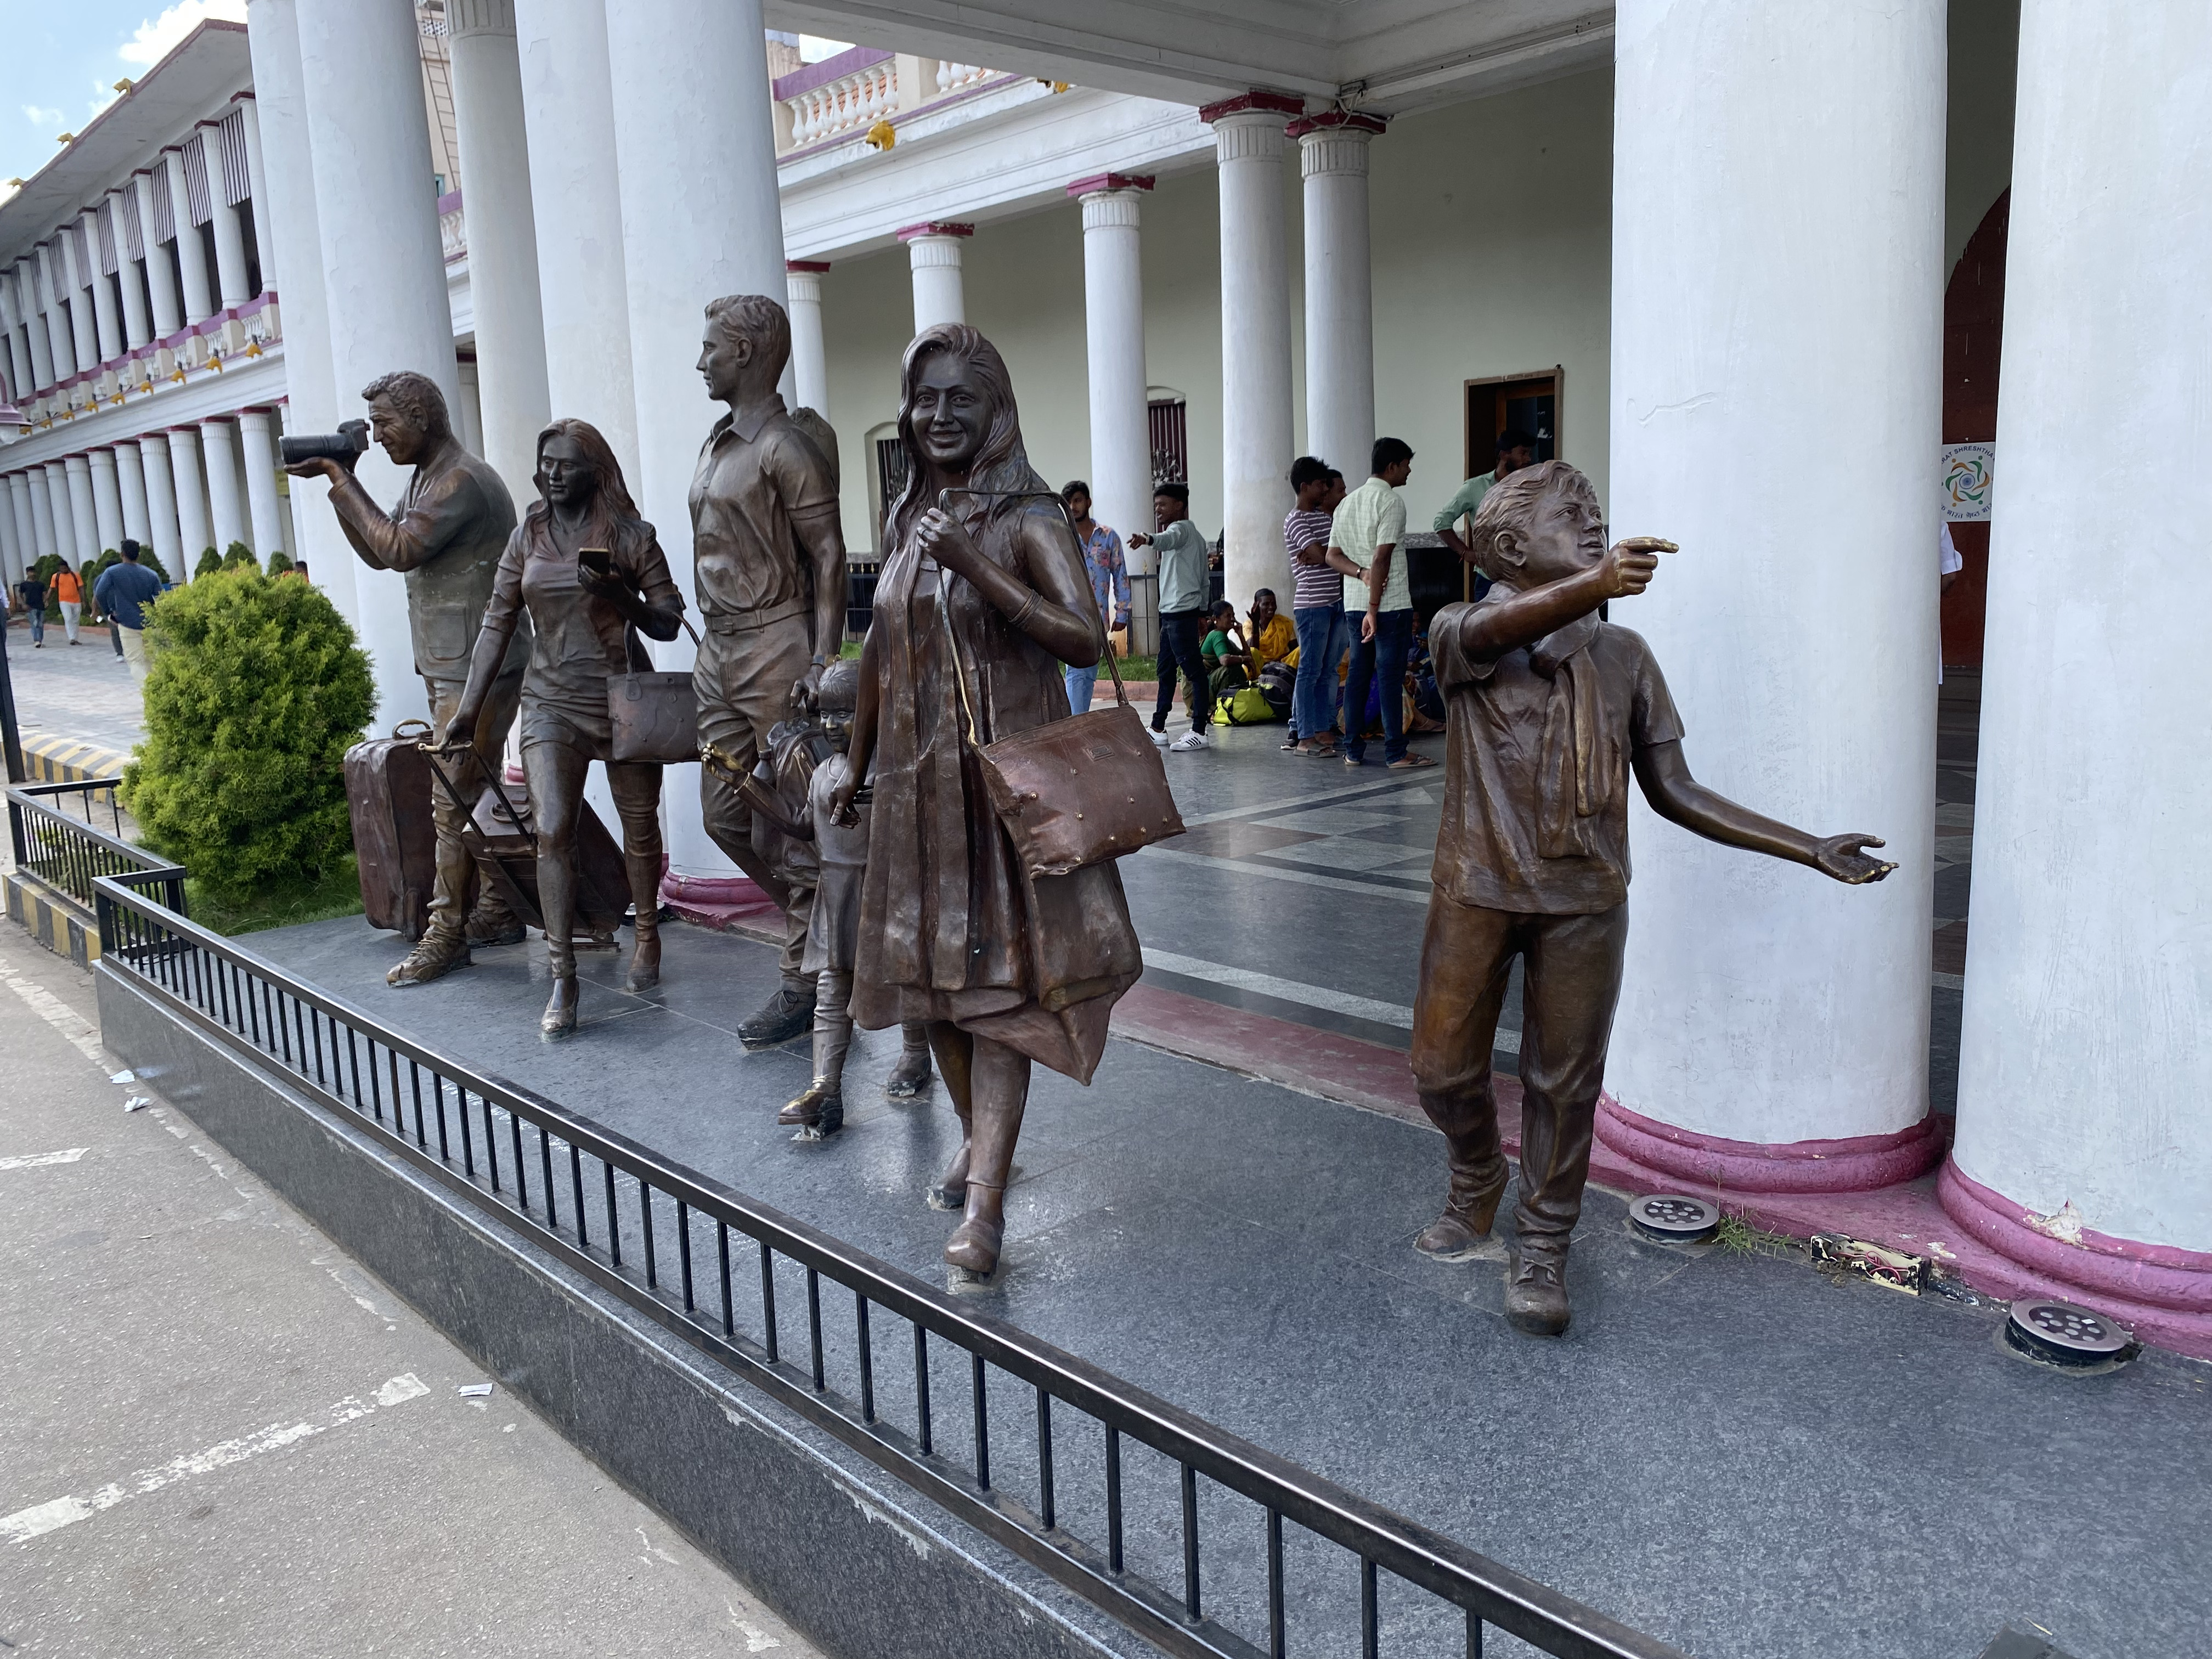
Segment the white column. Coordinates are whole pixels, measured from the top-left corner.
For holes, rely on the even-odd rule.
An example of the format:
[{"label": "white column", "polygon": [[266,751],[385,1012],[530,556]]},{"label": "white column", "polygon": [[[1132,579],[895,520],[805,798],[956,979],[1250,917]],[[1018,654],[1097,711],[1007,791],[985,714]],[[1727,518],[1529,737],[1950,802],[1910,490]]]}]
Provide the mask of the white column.
[{"label": "white column", "polygon": [[30,357],[33,390],[42,392],[54,386],[57,379],[38,289],[37,275],[28,255],[18,260],[14,268],[14,295],[17,315],[23,327],[26,347]]},{"label": "white column", "polygon": [[171,472],[169,441],[165,434],[155,434],[140,438],[135,444],[143,470],[150,530],[149,543],[173,582],[189,581],[198,550],[192,549],[188,558],[179,534],[178,501]]},{"label": "white column", "polygon": [[1385,124],[1381,118],[1332,111],[1297,125],[1303,183],[1304,263],[1304,327],[1308,453],[1322,457],[1351,477],[1365,476],[1376,432],[1369,197],[1369,145]]},{"label": "white column", "polygon": [[[1613,605],[1613,619],[1645,635],[1669,681],[1696,775],[1724,795],[1817,834],[1878,834],[1900,867],[1882,884],[1849,888],[1801,866],[1725,848],[1662,823],[1632,793],[1633,921],[1607,1082],[1621,1107],[1697,1137],[1765,1144],[1893,1136],[1826,1165],[1838,1187],[1894,1178],[1892,1155],[1924,1164],[1932,860],[1946,38],[1942,0],[1753,9],[1716,0],[1624,0],[1617,15],[1612,317],[1612,532],[1677,540],[1647,596]],[[1773,497],[1741,481],[1788,477],[1790,526],[1778,542]],[[1821,204],[1816,212],[1776,213],[1783,199]]]},{"label": "white column", "polygon": [[270,292],[277,289],[277,261],[264,155],[260,129],[258,100],[252,92],[237,94],[234,99],[240,112],[247,162],[251,212],[255,233],[256,251],[263,289]]},{"label": "white column", "polygon": [[[701,446],[720,410],[707,398],[696,369],[707,302],[721,295],[784,293],[784,253],[760,0],[733,0],[703,9],[686,0],[624,0],[607,17],[607,54],[616,124],[640,467],[631,484],[644,515],[654,523],[689,605],[696,607],[687,495]],[[672,869],[676,874],[724,878],[734,873],[701,825],[687,768],[665,793]],[[688,636],[654,651],[664,668],[680,669],[693,659]]]},{"label": "white column", "polygon": [[[278,294],[285,345],[288,423],[294,431],[310,434],[333,431],[342,416],[333,356],[295,0],[248,0],[249,39],[255,86],[251,116],[264,137],[263,167],[267,183],[268,239],[261,246],[265,285]],[[356,575],[359,562],[325,502],[326,488],[316,481],[292,480],[293,531],[314,582],[357,629],[361,623]],[[350,395],[343,405],[349,415],[357,408]]]},{"label": "white column", "polygon": [[605,0],[517,0],[516,15],[537,252],[549,408],[562,416],[587,420],[605,435],[635,486],[639,462],[622,216]]},{"label": "white column", "polygon": [[[1083,236],[1090,436],[1090,471],[1094,518],[1124,537],[1152,528],[1153,516],[1141,255],[1140,203],[1152,179],[1109,174],[1069,186],[1079,197]],[[1132,570],[1140,574],[1153,569],[1156,557],[1149,545],[1129,553]]]},{"label": "white column", "polygon": [[825,332],[823,325],[822,276],[830,268],[826,261],[791,261],[787,263],[787,309],[791,325],[792,343],[791,365],[796,406],[811,408],[828,418],[828,390]]},{"label": "white column", "polygon": [[[359,391],[384,372],[410,368],[438,384],[458,424],[460,391],[439,231],[413,9],[399,0],[297,0],[300,50],[335,375],[341,411],[360,414]],[[428,714],[425,694],[415,673],[404,585],[398,575],[356,568],[358,629],[376,667],[380,726]],[[404,476],[373,448],[356,468],[360,481],[380,502],[394,503],[404,488]]]},{"label": "white column", "polygon": [[137,441],[125,441],[115,446],[112,453],[118,478],[124,534],[149,550],[153,549],[152,528],[140,450]]},{"label": "white column", "polygon": [[939,324],[959,324],[966,322],[962,266],[961,242],[973,234],[973,225],[947,222],[934,222],[903,228],[896,234],[908,247],[916,334]]},{"label": "white column", "polygon": [[27,471],[8,474],[8,503],[22,558],[22,568],[25,574],[45,550],[40,546],[39,519],[33,505],[33,480]]},{"label": "white column", "polygon": [[140,169],[134,176],[146,256],[146,268],[155,339],[167,339],[184,326],[178,307],[178,295],[173,258],[167,244],[157,241],[153,176],[150,170]]},{"label": "white column", "polygon": [[220,557],[226,545],[216,542],[209,519],[197,432],[191,427],[170,428],[167,437],[181,544],[180,559],[189,567],[196,566],[204,552],[212,546]]},{"label": "white column", "polygon": [[118,276],[122,295],[125,349],[135,350],[148,344],[152,337],[145,288],[136,262],[130,258],[122,226],[125,208],[125,191],[119,188],[109,191],[107,199],[112,220],[114,223],[118,264]]},{"label": "white column", "polygon": [[9,271],[0,269],[0,326],[3,326],[8,336],[9,365],[18,404],[27,403],[39,389],[29,348],[28,332],[16,307],[15,283]]},{"label": "white column", "polygon": [[78,373],[86,373],[95,369],[103,359],[100,337],[95,322],[96,307],[88,291],[91,274],[78,258],[79,239],[66,230],[59,238],[59,272],[66,284],[66,295]]},{"label": "white column", "polygon": [[[2022,12],[1998,451],[2002,464],[1993,523],[1955,1167],[2008,1202],[2013,1223],[2072,1210],[2089,1231],[2203,1253],[2212,1244],[2212,874],[2203,853],[2212,789],[2200,739],[2212,690],[2202,568],[2212,524],[2212,429],[2201,368],[2212,348],[2202,273],[2212,258],[2212,134],[2178,112],[2201,108],[2212,83],[2212,15],[2190,0],[2154,0],[2114,13],[2030,1]],[[2115,384],[2129,386],[2130,471],[2167,481],[2155,492],[2067,486],[2067,442],[2079,436],[2081,401]],[[2017,1226],[1990,1243],[2053,1255],[2051,1239]],[[2142,1264],[2132,1249],[2101,1263],[2119,1272]]]},{"label": "white column", "polygon": [[543,311],[540,304],[538,252],[514,0],[448,0],[447,16],[463,198],[466,210],[484,453],[520,504],[534,499],[535,440],[550,416]]},{"label": "white column", "polygon": [[184,308],[183,325],[195,325],[206,319],[216,310],[204,245],[191,216],[188,186],[181,148],[169,147],[162,154],[173,210],[178,269],[181,280]]},{"label": "white column", "polygon": [[239,438],[246,483],[246,499],[253,545],[264,563],[270,553],[283,547],[280,506],[276,489],[277,458],[272,412],[266,409],[241,410],[238,417]]},{"label": "white column", "polygon": [[19,532],[17,516],[11,505],[13,475],[0,476],[0,579],[6,582],[9,591],[8,603],[11,607],[18,602],[13,592],[15,584],[23,579],[28,563],[24,555],[24,538]]},{"label": "white column", "polygon": [[223,170],[215,153],[216,125],[210,122],[202,126],[210,198],[211,222],[214,232],[220,308],[228,309],[243,305],[253,299],[244,244],[242,216],[239,205],[227,202]]},{"label": "white column", "polygon": [[[34,528],[33,536],[36,556],[41,558],[53,555],[69,556],[70,542],[64,514],[66,508],[65,486],[58,492],[57,478],[61,470],[58,463],[27,469],[25,477]],[[63,512],[56,511],[58,499]]]},{"label": "white column", "polygon": [[[79,216],[79,228],[90,264],[78,273],[83,285],[90,290],[100,362],[110,362],[121,356],[124,347],[115,295],[100,268],[98,215],[88,208]],[[118,252],[122,253],[118,226]]]},{"label": "white column", "polygon": [[75,377],[80,368],[75,344],[75,330],[67,307],[63,303],[64,291],[60,257],[51,244],[40,244],[34,251],[42,311],[47,323],[47,336],[58,382]]},{"label": "white column", "polygon": [[[1291,385],[1291,337],[1284,211],[1284,167],[1286,117],[1298,112],[1297,100],[1257,93],[1200,110],[1215,129],[1218,166],[1221,252],[1224,541],[1224,592],[1243,606],[1261,586],[1287,592],[1291,576],[1280,528],[1291,501],[1287,478],[1294,444]],[[1364,476],[1361,465],[1338,463],[1349,480]]]},{"label": "white column", "polygon": [[100,552],[119,551],[125,532],[115,453],[110,448],[94,448],[87,455],[94,511],[95,534]]},{"label": "white column", "polygon": [[227,556],[234,542],[252,544],[240,492],[236,434],[232,422],[227,418],[208,418],[199,422],[214,546]]},{"label": "white column", "polygon": [[74,564],[81,572],[98,559],[101,551],[100,515],[95,500],[88,458],[82,454],[64,458],[63,489],[68,500]]}]

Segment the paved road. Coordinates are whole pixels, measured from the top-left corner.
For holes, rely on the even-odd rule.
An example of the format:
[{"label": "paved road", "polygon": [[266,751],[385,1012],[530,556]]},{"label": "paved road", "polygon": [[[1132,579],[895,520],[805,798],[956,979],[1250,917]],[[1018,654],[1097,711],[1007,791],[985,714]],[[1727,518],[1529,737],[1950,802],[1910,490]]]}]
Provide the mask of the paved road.
[{"label": "paved road", "polygon": [[459,1390],[483,1379],[472,1363],[170,1108],[125,1109],[138,1090],[108,1080],[118,1064],[99,1048],[89,977],[0,927],[0,1650],[96,1659],[173,1659],[177,1656],[526,1656],[638,1654],[811,1659],[815,1650],[509,1395],[466,1398]]},{"label": "paved road", "polygon": [[17,702],[19,720],[27,736],[68,736],[127,754],[143,737],[142,699],[125,664],[114,654],[107,628],[86,626],[81,629],[82,644],[71,648],[59,623],[47,627],[43,648],[33,649],[27,623],[13,617],[6,636],[9,668]]}]

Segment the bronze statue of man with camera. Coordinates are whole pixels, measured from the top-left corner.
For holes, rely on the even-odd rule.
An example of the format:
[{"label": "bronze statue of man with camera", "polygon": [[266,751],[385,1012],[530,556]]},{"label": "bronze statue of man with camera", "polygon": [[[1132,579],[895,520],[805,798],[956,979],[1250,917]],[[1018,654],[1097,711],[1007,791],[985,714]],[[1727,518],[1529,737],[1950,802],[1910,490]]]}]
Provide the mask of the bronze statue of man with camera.
[{"label": "bronze statue of man with camera", "polygon": [[[379,506],[354,474],[354,461],[366,447],[356,422],[334,438],[286,438],[282,445],[288,472],[329,481],[329,501],[349,543],[366,565],[404,574],[415,667],[425,682],[433,723],[442,730],[459,704],[500,559],[518,519],[509,493],[490,464],[466,451],[454,434],[444,397],[432,379],[410,370],[382,375],[364,390],[375,441],[396,465],[416,469],[399,501],[389,513]],[[395,988],[426,983],[471,962],[471,945],[517,943],[525,927],[488,883],[479,884],[476,866],[462,840],[464,806],[440,790],[434,799],[437,870],[426,933],[386,979]],[[475,726],[475,747],[495,768],[500,763],[518,707],[531,638],[527,626],[518,628]],[[453,768],[461,799],[471,807],[483,786],[481,768]]]}]

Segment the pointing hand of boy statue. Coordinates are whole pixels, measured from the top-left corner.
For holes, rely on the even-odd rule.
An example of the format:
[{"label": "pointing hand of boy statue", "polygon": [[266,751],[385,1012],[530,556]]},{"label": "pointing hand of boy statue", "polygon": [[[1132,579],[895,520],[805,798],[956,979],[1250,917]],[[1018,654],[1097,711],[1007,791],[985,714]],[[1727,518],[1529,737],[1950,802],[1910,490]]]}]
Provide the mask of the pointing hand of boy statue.
[{"label": "pointing hand of boy statue", "polygon": [[1600,566],[1601,588],[1608,598],[1626,597],[1643,592],[1658,568],[1658,553],[1679,551],[1676,544],[1657,537],[1641,536],[1625,538],[1607,550]]}]

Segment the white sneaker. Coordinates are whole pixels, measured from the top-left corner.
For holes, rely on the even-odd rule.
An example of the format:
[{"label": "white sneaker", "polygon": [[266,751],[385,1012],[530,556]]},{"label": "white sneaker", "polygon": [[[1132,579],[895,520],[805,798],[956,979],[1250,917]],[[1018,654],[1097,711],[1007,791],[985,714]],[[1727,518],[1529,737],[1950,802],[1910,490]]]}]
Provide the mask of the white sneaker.
[{"label": "white sneaker", "polygon": [[1208,737],[1202,732],[1194,730],[1188,732],[1168,745],[1171,752],[1187,752],[1207,749],[1211,745]]},{"label": "white sneaker", "polygon": [[1156,744],[1164,748],[1170,746],[1172,740],[1168,733],[1162,730],[1153,729],[1150,731],[1151,738]]}]

